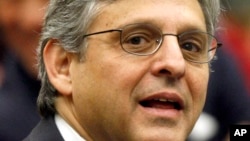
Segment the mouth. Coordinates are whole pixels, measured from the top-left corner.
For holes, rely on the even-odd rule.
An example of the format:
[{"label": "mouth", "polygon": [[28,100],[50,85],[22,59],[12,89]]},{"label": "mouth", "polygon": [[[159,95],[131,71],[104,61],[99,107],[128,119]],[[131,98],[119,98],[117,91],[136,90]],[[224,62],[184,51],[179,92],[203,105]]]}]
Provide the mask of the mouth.
[{"label": "mouth", "polygon": [[147,97],[139,101],[140,106],[148,113],[152,115],[153,115],[170,118],[178,118],[176,117],[180,116],[181,112],[184,108],[184,103],[182,99],[176,94],[172,93],[160,93],[162,94],[158,94]]},{"label": "mouth", "polygon": [[163,98],[154,98],[156,99],[145,100],[141,101],[140,104],[142,106],[146,108],[150,108],[163,109],[163,110],[166,109],[172,109],[181,110],[182,108],[182,107],[179,102],[176,101]]}]

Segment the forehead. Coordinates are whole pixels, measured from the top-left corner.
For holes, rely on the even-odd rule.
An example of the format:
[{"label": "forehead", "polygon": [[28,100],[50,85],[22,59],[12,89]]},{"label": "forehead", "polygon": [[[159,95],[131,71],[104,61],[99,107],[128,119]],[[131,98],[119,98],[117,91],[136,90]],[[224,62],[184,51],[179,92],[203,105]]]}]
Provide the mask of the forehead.
[{"label": "forehead", "polygon": [[155,24],[161,28],[175,29],[186,28],[188,25],[191,28],[197,28],[205,30],[205,20],[200,6],[197,0],[139,0],[120,0],[112,3],[112,4],[105,6],[100,14],[93,23],[92,25],[97,27],[101,30],[111,28],[118,28],[124,26],[128,24],[139,23],[150,23]]}]

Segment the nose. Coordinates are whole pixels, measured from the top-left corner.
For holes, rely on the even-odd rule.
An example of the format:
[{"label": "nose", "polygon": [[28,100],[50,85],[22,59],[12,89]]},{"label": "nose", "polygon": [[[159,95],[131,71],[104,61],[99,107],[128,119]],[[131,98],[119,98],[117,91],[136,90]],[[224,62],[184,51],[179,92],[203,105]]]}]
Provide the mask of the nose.
[{"label": "nose", "polygon": [[151,70],[152,74],[156,76],[166,76],[174,78],[178,78],[182,77],[185,73],[186,66],[186,62],[183,56],[177,40],[176,36],[165,36],[163,41],[159,50],[154,54],[156,58],[153,63],[151,67],[152,67]]}]

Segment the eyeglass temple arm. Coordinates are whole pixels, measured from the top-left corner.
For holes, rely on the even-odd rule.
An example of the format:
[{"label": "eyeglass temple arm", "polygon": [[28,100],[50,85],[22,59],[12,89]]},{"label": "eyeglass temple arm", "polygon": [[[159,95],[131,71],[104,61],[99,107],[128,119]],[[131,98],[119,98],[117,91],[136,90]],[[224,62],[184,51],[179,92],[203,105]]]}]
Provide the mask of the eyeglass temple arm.
[{"label": "eyeglass temple arm", "polygon": [[208,50],[209,51],[222,47],[224,45],[221,43],[217,43],[217,46]]},{"label": "eyeglass temple arm", "polygon": [[99,34],[103,34],[104,33],[117,31],[121,32],[123,30],[117,29],[110,29],[112,30],[108,30],[97,32],[92,33],[83,35],[83,38],[94,35]]}]

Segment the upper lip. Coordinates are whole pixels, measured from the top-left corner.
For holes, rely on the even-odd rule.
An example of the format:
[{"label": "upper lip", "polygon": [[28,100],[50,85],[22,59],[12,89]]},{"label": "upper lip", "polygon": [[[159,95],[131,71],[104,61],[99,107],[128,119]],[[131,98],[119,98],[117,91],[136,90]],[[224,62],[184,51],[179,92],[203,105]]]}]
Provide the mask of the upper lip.
[{"label": "upper lip", "polygon": [[172,102],[175,106],[176,109],[178,110],[182,110],[184,107],[184,101],[177,93],[171,92],[158,92],[160,93],[155,93],[144,97],[139,100],[139,102],[142,106],[143,102],[154,100],[164,101],[168,102]]}]

